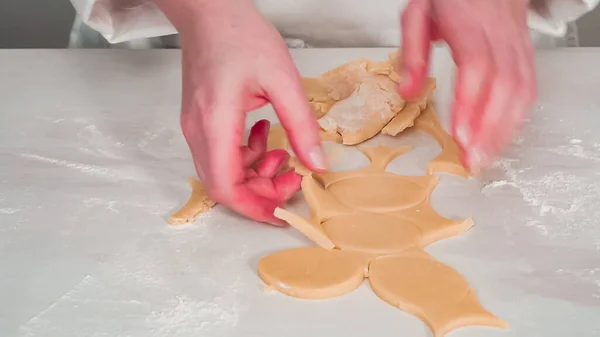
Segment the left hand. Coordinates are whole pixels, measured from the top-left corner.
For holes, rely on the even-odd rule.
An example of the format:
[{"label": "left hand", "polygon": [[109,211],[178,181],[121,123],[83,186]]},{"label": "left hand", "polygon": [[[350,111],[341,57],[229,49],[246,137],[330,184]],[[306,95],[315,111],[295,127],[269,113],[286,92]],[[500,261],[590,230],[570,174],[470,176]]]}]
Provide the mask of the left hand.
[{"label": "left hand", "polygon": [[486,167],[509,144],[514,133],[522,124],[536,97],[537,91],[533,48],[527,24],[527,14],[530,0],[411,0],[402,16],[402,54],[404,78],[399,91],[404,96],[410,98],[419,92],[428,73],[431,42],[440,39],[448,43],[458,70],[455,91],[455,100],[452,110],[452,134],[461,151],[461,161],[472,173]]}]

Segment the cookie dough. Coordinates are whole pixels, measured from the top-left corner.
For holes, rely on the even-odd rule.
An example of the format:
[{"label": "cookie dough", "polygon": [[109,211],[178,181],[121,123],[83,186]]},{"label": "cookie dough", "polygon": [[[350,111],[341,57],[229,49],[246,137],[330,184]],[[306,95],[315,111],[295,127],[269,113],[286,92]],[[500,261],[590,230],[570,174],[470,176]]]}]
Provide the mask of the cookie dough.
[{"label": "cookie dough", "polygon": [[432,136],[439,144],[441,148],[440,154],[430,161],[427,167],[429,173],[440,172],[448,173],[466,178],[470,176],[469,172],[465,168],[462,164],[459,157],[459,151],[458,147],[452,138],[441,125],[437,116],[432,106],[428,106],[417,119],[415,122],[415,128],[424,132]]},{"label": "cookie dough", "polygon": [[413,101],[409,101],[401,111],[381,130],[381,133],[395,136],[409,127],[412,127],[419,116],[428,105],[428,101],[431,97],[436,87],[436,80],[433,78],[428,78],[420,96]]},{"label": "cookie dough", "polygon": [[[473,226],[472,219],[452,220],[441,216],[430,206],[430,196],[438,181],[437,175],[429,174],[419,177],[400,176],[384,170],[393,159],[410,151],[411,147],[391,147],[379,146],[360,148],[370,161],[370,165],[357,171],[304,175],[302,182],[302,191],[311,211],[309,218],[293,217],[293,213],[286,214],[288,221],[302,224],[298,228],[321,247],[313,247],[318,253],[319,266],[333,283],[348,286],[323,286],[323,276],[304,264],[296,267],[297,261],[317,261],[315,250],[305,254],[303,250],[296,250],[288,257],[282,252],[267,256],[261,262],[275,256],[285,275],[270,273],[271,278],[262,277],[265,282],[287,295],[304,298],[324,298],[324,288],[333,289],[326,293],[335,296],[351,291],[360,283],[360,275],[354,274],[351,282],[340,273],[332,276],[330,270],[336,270],[335,255],[341,253],[354,253],[370,260],[367,276],[374,292],[385,301],[422,319],[432,330],[435,337],[440,337],[453,330],[464,326],[481,325],[505,328],[507,324],[483,308],[466,280],[450,267],[430,257],[423,249],[431,243],[463,233]],[[323,257],[331,253],[329,261]],[[295,268],[305,268],[303,273]]]},{"label": "cookie dough", "polygon": [[389,61],[375,62],[365,59],[361,59],[349,62],[327,72],[316,78],[303,78],[302,83],[305,91],[318,119],[320,125],[323,130],[334,137],[339,137],[342,143],[346,145],[360,144],[376,135],[386,128],[385,134],[396,134],[407,127],[412,126],[415,119],[424,108],[435,87],[435,79],[429,79],[423,93],[416,99],[408,103],[397,93],[397,85],[401,80],[395,67],[399,63],[397,53],[389,54]]},{"label": "cookie dough", "polygon": [[324,221],[322,225],[323,229],[326,234],[333,242],[336,247],[343,251],[352,251],[363,252],[374,255],[389,254],[393,254],[402,252],[412,247],[419,246],[422,234],[418,225],[410,219],[398,217],[387,214],[368,213],[358,212],[345,215],[340,215]]},{"label": "cookie dough", "polygon": [[175,213],[167,220],[170,225],[180,225],[192,222],[194,222],[197,216],[209,210],[217,204],[209,198],[204,188],[200,182],[190,177],[188,181],[192,188],[192,192],[187,202],[180,210]]},{"label": "cookie dough", "polygon": [[436,260],[421,250],[413,250],[403,254],[391,255],[378,257],[371,261],[369,268],[369,283],[376,295],[386,302],[416,316],[426,323],[432,329],[434,337],[441,337],[453,330],[467,326],[488,326],[500,328],[507,328],[507,324],[483,308],[477,299],[474,291],[463,277],[450,267]]},{"label": "cookie dough", "polygon": [[[382,213],[402,210],[417,205],[426,199],[438,182],[438,177],[433,175],[409,177],[396,175],[385,171],[385,167],[398,155],[408,152],[408,147],[390,148],[381,146],[379,147],[361,149],[370,160],[372,164],[361,170],[350,172],[331,172],[315,176],[332,195],[341,203],[351,208],[364,210],[370,212]],[[328,205],[324,204],[320,207],[335,207],[335,205]]]},{"label": "cookie dough", "polygon": [[271,151],[273,150],[280,149],[289,150],[289,141],[286,134],[285,130],[281,124],[276,125],[272,125],[269,130],[269,134],[267,140],[267,151]]},{"label": "cookie dough", "polygon": [[258,273],[260,277],[266,284],[287,295],[298,298],[311,299],[322,299],[336,297],[350,292],[357,288],[364,280],[369,259],[366,255],[354,252],[336,251],[329,251],[316,247],[308,247],[285,250],[270,255],[260,260],[258,264]]},{"label": "cookie dough", "polygon": [[305,235],[323,249],[328,250],[332,250],[335,246],[335,245],[324,232],[320,224],[303,218],[282,208],[276,208],[274,212],[274,216],[289,223],[293,227]]},{"label": "cookie dough", "polygon": [[396,84],[387,76],[368,73],[369,75],[361,78],[355,91],[332,106],[326,114],[318,120],[322,129],[331,134],[337,133],[341,136],[343,145],[353,145],[361,143],[378,134],[404,107],[405,102],[397,92]]}]

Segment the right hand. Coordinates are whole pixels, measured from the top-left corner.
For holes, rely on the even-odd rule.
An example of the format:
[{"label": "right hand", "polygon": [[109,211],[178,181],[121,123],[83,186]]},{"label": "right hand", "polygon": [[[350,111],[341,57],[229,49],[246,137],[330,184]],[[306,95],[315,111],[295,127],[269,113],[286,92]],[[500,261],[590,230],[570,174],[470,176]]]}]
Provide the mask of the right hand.
[{"label": "right hand", "polygon": [[409,97],[419,93],[428,73],[431,42],[439,39],[446,40],[458,69],[452,113],[452,133],[460,150],[461,160],[466,167],[475,173],[486,167],[510,144],[513,135],[522,125],[536,98],[537,88],[533,48],[527,23],[528,6],[531,0],[411,0],[403,13],[402,20],[402,56],[405,80],[400,89],[402,96]]},{"label": "right hand", "polygon": [[299,76],[285,43],[275,28],[261,16],[250,0],[197,0],[192,2],[184,0],[157,0],[158,4],[179,31],[181,39],[183,76],[181,122],[182,129],[191,151],[198,176],[205,186],[211,198],[254,220],[276,224],[283,224],[272,215],[274,210],[299,189],[300,179],[294,172],[277,175],[277,168],[283,163],[280,155],[264,152],[265,142],[268,125],[261,124],[257,125],[247,147],[242,146],[246,114],[270,102],[287,133],[292,148],[303,164],[311,170],[321,172],[327,168],[318,131],[319,127],[305,95]]}]

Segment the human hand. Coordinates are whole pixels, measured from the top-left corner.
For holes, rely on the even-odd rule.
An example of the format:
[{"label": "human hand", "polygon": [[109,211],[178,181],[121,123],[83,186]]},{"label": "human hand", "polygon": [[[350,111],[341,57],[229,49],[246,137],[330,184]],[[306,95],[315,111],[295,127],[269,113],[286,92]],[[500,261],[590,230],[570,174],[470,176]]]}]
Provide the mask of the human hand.
[{"label": "human hand", "polygon": [[474,173],[485,167],[510,143],[513,134],[521,126],[537,95],[534,54],[527,24],[527,15],[529,0],[412,0],[402,14],[402,66],[404,70],[404,80],[399,89],[402,96],[411,97],[418,93],[428,73],[429,59],[431,42],[440,39],[448,43],[458,70],[455,91],[455,99],[452,110],[452,133],[461,151],[461,159],[464,165]]},{"label": "human hand", "polygon": [[272,151],[265,154],[268,131],[268,123],[261,121],[252,129],[247,148],[241,145],[245,124],[246,114],[270,102],[287,133],[293,150],[305,166],[314,171],[325,171],[326,164],[318,132],[319,128],[301,85],[298,72],[293,63],[286,45],[276,29],[259,14],[250,0],[230,0],[185,2],[189,7],[183,12],[165,0],[166,13],[180,33],[182,47],[183,81],[181,124],[184,135],[191,150],[198,175],[213,199],[254,220],[276,224],[283,224],[273,216],[274,209],[300,188],[300,177],[293,172],[278,175],[279,169],[287,158],[285,151]]}]

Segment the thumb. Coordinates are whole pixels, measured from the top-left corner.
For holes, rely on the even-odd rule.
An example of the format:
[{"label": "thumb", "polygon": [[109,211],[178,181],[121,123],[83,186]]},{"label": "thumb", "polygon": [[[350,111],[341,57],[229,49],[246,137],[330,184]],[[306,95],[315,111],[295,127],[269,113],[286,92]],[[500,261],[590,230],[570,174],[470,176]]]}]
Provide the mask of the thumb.
[{"label": "thumb", "polygon": [[294,71],[275,78],[269,78],[268,83],[263,83],[263,88],[266,92],[267,97],[271,103],[280,121],[287,134],[293,150],[303,164],[314,171],[322,172],[327,170],[327,164],[325,155],[321,145],[321,141],[319,133],[320,128],[318,124],[314,113],[308,103],[308,99],[300,82],[299,74],[292,64]]},{"label": "thumb", "polygon": [[426,77],[428,76],[432,28],[431,25],[431,5],[430,0],[411,0],[403,12],[401,17],[402,45],[401,62],[400,66],[402,70],[401,76],[402,80],[399,86],[400,94],[404,97],[410,99],[419,95],[425,82]]}]

